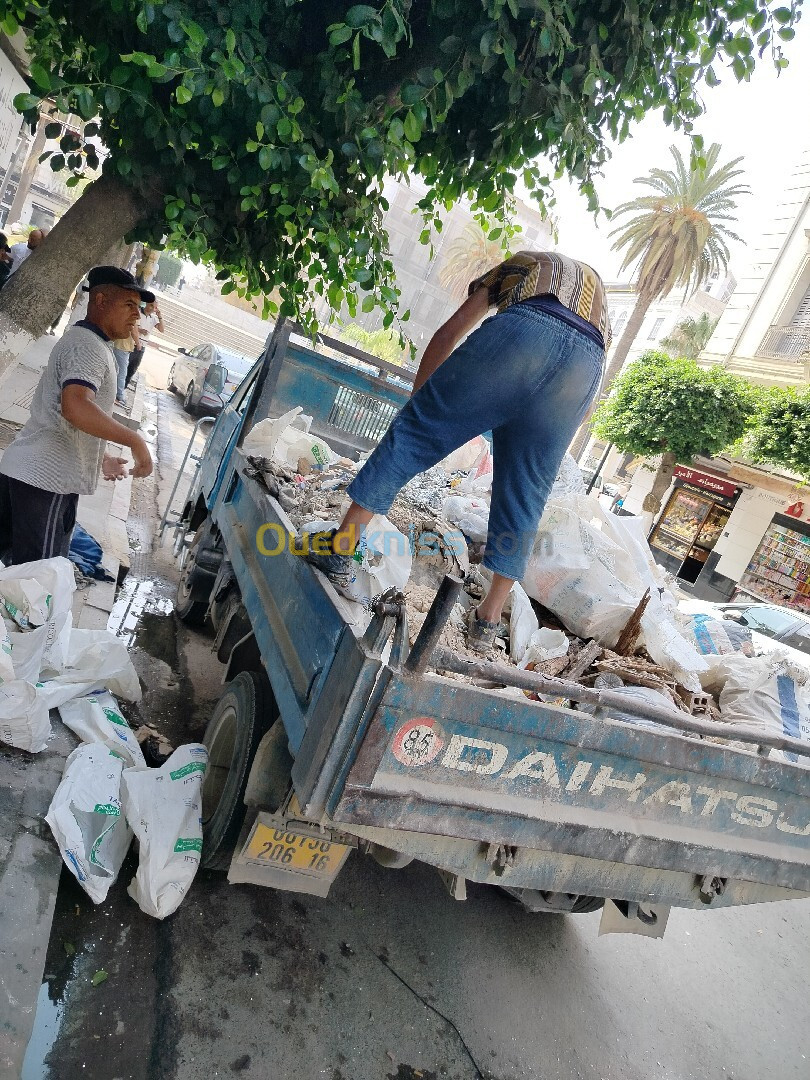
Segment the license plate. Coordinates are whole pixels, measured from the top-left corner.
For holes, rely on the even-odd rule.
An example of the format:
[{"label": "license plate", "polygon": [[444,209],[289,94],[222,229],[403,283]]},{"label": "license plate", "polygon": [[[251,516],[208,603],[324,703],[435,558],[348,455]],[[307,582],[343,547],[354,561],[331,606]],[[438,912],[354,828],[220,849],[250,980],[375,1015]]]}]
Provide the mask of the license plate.
[{"label": "license plate", "polygon": [[275,829],[259,821],[243,853],[244,857],[262,864],[319,877],[334,877],[349,850],[347,845],[321,839],[311,834],[289,829]]}]

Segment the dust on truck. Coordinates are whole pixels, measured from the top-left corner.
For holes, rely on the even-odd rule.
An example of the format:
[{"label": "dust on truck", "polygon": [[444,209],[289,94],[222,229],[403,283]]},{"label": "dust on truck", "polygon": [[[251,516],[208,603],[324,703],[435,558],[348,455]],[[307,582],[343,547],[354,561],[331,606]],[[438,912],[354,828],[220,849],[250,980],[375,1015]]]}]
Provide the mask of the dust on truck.
[{"label": "dust on truck", "polygon": [[[203,864],[228,871],[229,879],[324,896],[353,848],[394,869],[417,860],[437,868],[453,898],[464,899],[469,881],[500,887],[533,911],[586,912],[601,908],[626,929],[661,934],[670,906],[707,909],[801,897],[810,893],[810,771],[806,766],[807,744],[683,715],[674,732],[672,713],[597,691],[498,664],[498,683],[533,691],[635,712],[654,724],[643,727],[455,680],[435,671],[471,673],[471,666],[437,643],[461,584],[446,577],[412,647],[404,604],[394,593],[380,597],[366,630],[359,630],[349,603],[286,542],[269,556],[256,543],[262,526],[291,539],[297,532],[281,505],[251,468],[241,442],[256,423],[300,405],[313,417],[312,430],[345,455],[372,449],[410,392],[407,372],[327,337],[314,349],[285,322],[276,328],[261,357],[214,423],[181,511],[169,518],[183,563],[176,610],[189,624],[210,621],[216,635],[213,648],[225,667],[224,688],[205,735],[210,761],[203,792]],[[766,756],[774,746],[798,755],[797,762]]]}]

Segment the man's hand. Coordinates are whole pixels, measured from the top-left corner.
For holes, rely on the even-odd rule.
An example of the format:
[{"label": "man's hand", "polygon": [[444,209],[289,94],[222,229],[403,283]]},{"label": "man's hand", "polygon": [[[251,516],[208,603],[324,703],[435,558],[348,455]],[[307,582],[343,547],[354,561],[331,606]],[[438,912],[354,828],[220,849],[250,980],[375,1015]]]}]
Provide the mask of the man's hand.
[{"label": "man's hand", "polygon": [[145,441],[140,436],[131,445],[134,461],[134,466],[131,471],[132,478],[144,478],[149,476],[153,470],[153,464],[149,449]]},{"label": "man's hand", "polygon": [[125,478],[128,474],[127,462],[126,459],[105,454],[102,461],[102,473],[105,480],[115,481]]}]

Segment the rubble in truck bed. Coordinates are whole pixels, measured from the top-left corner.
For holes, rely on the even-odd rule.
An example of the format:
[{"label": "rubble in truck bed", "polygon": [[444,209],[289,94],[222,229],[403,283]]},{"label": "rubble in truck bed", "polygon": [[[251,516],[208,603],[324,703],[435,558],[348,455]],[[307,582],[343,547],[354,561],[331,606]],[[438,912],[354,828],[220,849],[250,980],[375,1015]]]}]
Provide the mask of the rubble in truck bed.
[{"label": "rubble in truck bed", "polygon": [[[403,589],[411,644],[415,641],[443,577],[449,572],[464,579],[464,589],[444,629],[439,643],[465,659],[480,661],[481,655],[467,648],[463,624],[468,608],[478,602],[485,591],[488,573],[479,567],[482,545],[468,540],[468,551],[458,550],[458,529],[441,518],[443,503],[465,472],[446,472],[440,465],[416,477],[398,495],[387,516],[390,522],[410,539],[413,557],[410,579]],[[694,703],[696,695],[678,684],[676,678],[637,648],[631,630],[638,622],[638,610],[628,619],[627,654],[602,648],[595,641],[585,641],[569,633],[552,613],[531,601],[539,626],[563,631],[569,645],[564,656],[523,662],[526,670],[588,686],[636,686],[657,690],[669,703],[684,712],[711,712],[719,716],[719,709],[712,704]],[[327,526],[339,519],[348,501],[346,490],[356,472],[356,464],[343,458],[324,470],[299,472],[269,459],[250,458],[248,470],[277,499],[297,530],[321,520]],[[517,666],[509,641],[509,601],[492,660]],[[449,678],[494,688],[496,683],[446,671]],[[444,542],[447,535],[453,535],[454,543]],[[427,533],[430,542],[419,543]],[[526,690],[526,697],[537,697]]]}]

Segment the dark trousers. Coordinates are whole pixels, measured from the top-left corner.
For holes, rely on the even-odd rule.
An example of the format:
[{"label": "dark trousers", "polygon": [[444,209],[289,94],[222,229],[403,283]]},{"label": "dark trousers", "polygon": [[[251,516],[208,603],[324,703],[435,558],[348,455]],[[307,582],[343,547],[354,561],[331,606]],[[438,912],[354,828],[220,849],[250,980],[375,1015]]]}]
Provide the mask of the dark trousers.
[{"label": "dark trousers", "polygon": [[0,474],[0,559],[7,564],[17,564],[60,556],[67,556],[75,523],[79,496],[75,494],[61,494],[50,492]]},{"label": "dark trousers", "polygon": [[142,347],[133,350],[129,355],[128,365],[126,379],[126,386],[128,386],[138,369],[142,360],[146,348]]}]

